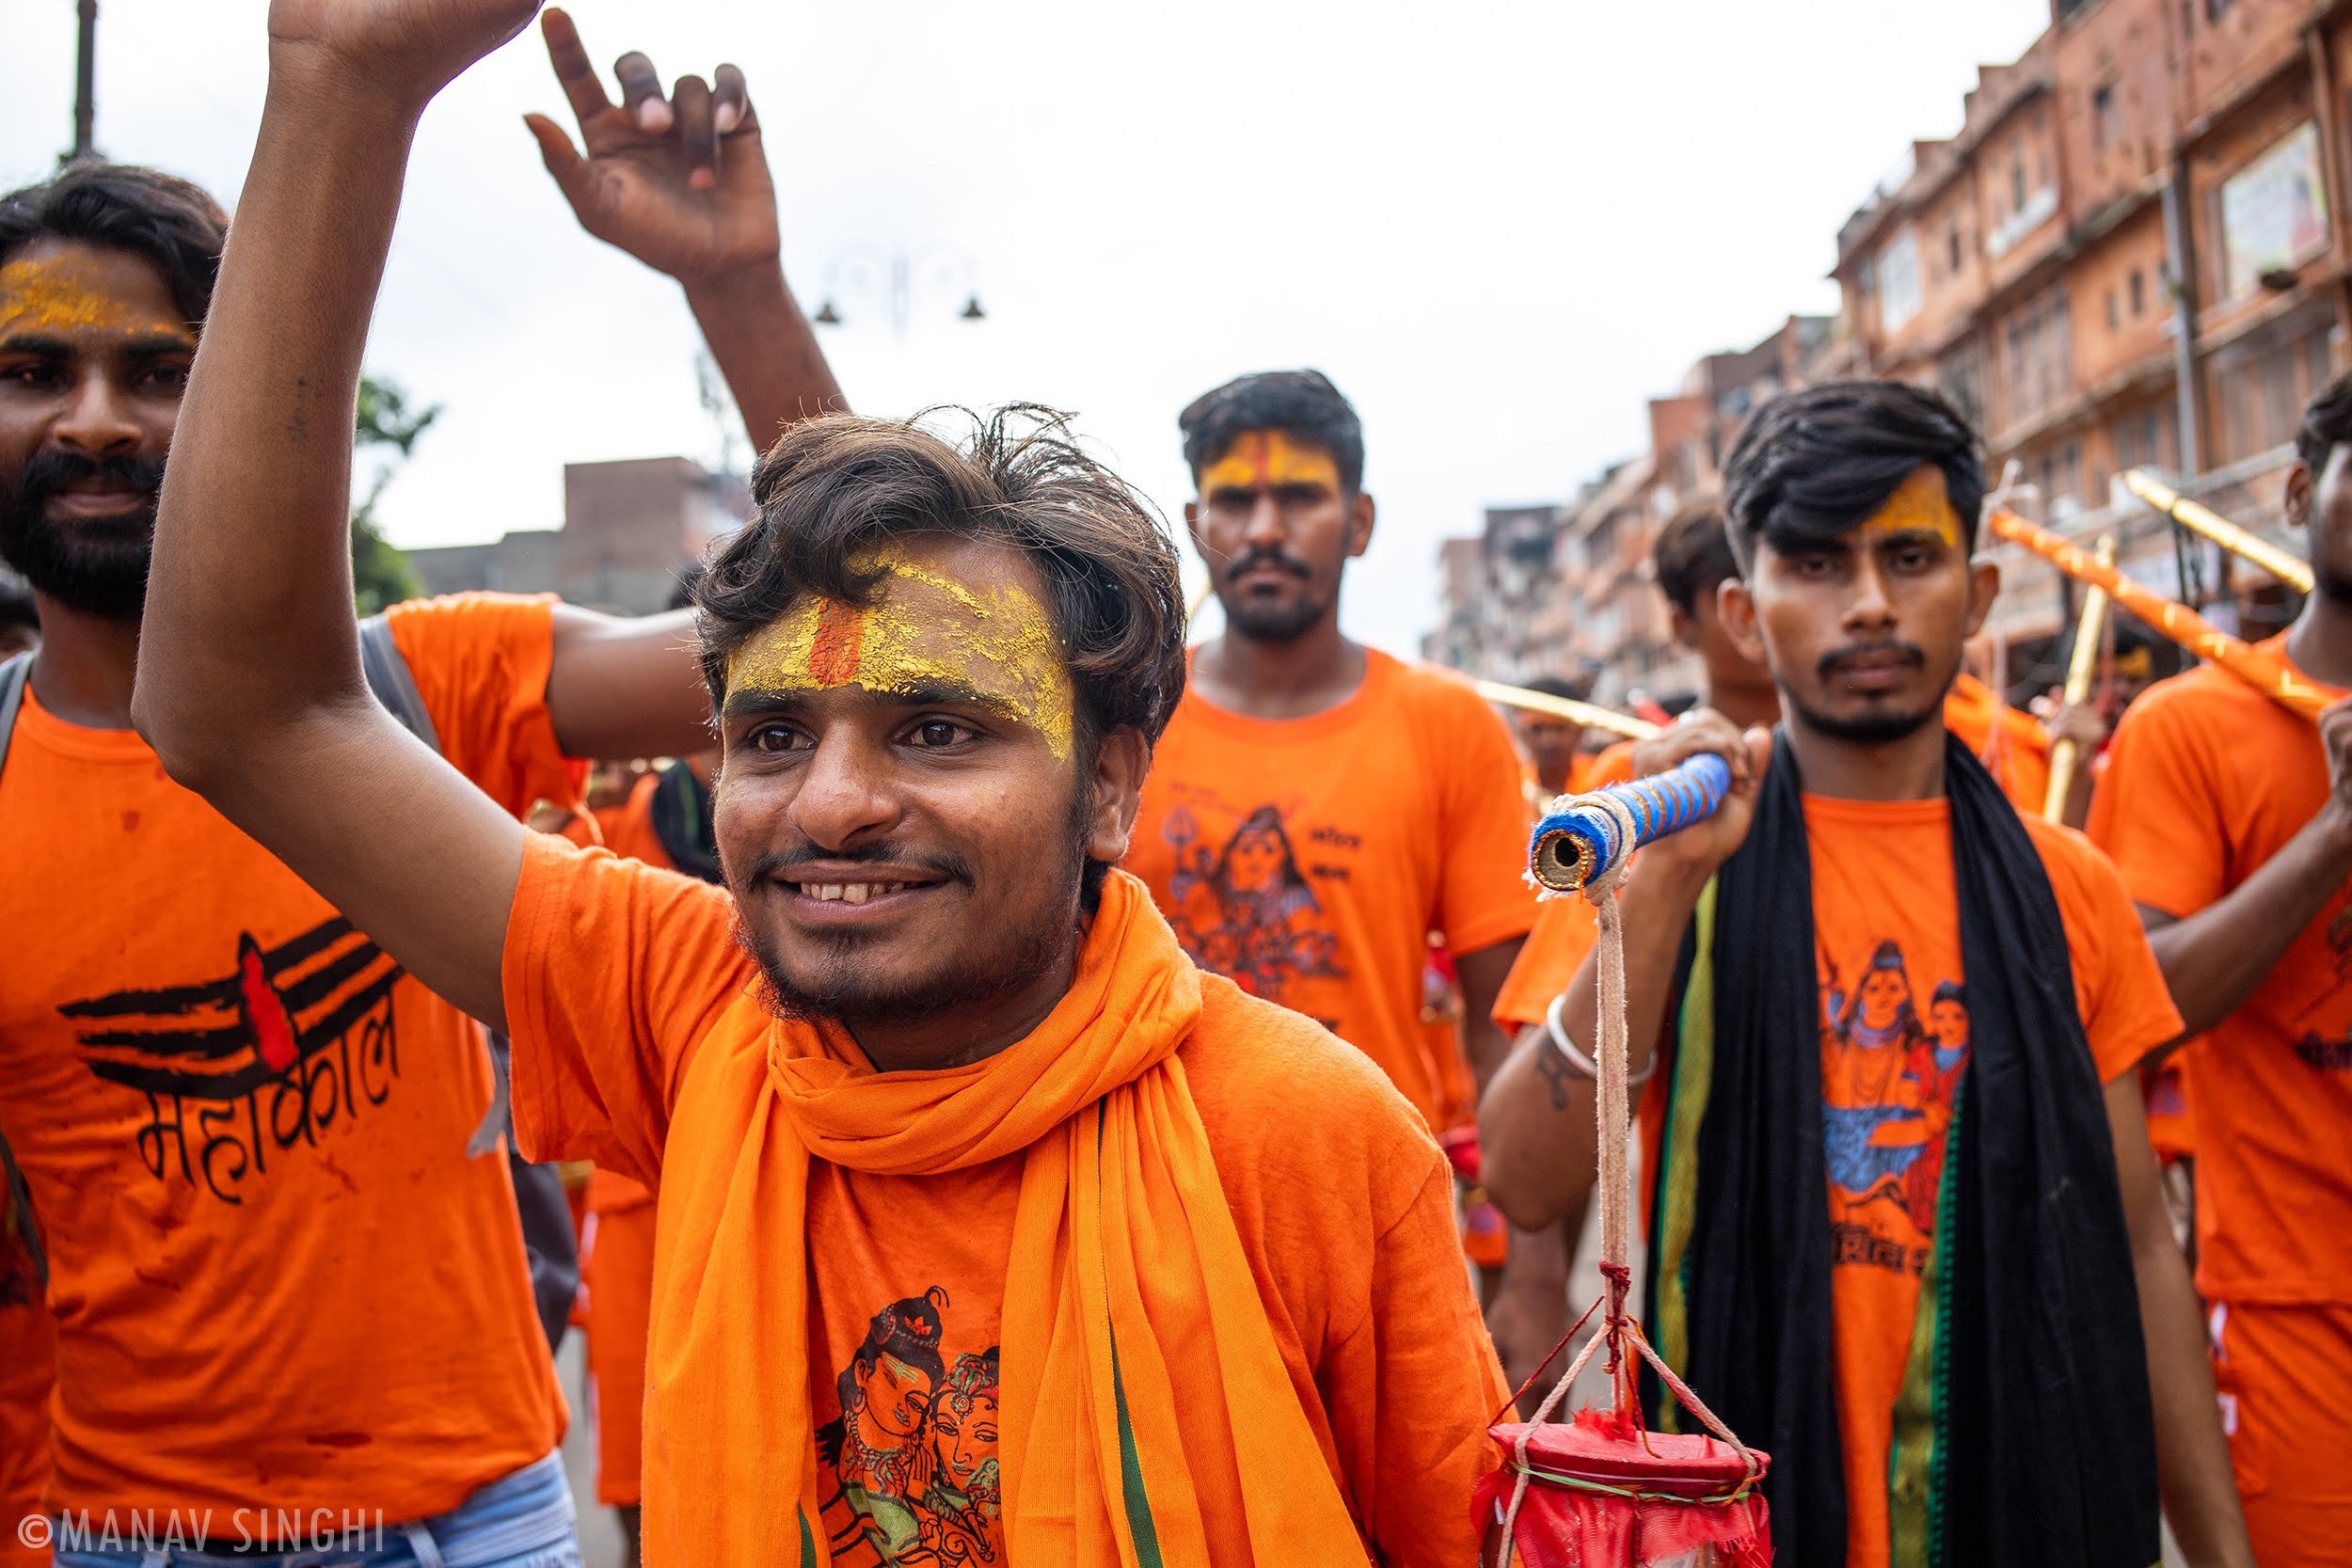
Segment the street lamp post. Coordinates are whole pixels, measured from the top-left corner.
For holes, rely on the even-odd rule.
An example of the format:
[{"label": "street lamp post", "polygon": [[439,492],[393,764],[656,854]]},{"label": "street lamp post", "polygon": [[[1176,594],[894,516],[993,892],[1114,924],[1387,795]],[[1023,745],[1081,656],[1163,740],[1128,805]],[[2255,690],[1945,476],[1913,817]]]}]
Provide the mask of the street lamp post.
[{"label": "street lamp post", "polygon": [[77,0],[78,26],[78,49],[73,147],[63,162],[95,156],[94,136],[94,58],[98,0]]},{"label": "street lamp post", "polygon": [[828,267],[826,294],[812,320],[822,325],[840,325],[847,320],[836,301],[861,293],[880,293],[897,335],[903,338],[913,317],[916,290],[934,295],[944,292],[949,299],[961,293],[964,301],[956,318],[975,322],[987,319],[974,281],[977,269],[969,256],[954,246],[940,245],[911,250],[902,246],[886,251],[871,246],[856,246],[838,254]]}]

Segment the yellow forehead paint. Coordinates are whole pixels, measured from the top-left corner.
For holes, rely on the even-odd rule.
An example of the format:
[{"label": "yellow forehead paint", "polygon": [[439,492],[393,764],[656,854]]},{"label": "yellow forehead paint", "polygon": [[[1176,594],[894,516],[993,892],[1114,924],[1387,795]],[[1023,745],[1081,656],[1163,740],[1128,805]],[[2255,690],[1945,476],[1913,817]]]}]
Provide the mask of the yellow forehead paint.
[{"label": "yellow forehead paint", "polygon": [[0,267],[0,330],[65,330],[97,328],[131,331],[186,332],[183,325],[167,322],[140,323],[131,320],[115,298],[90,286],[80,273],[62,259],[16,261]]},{"label": "yellow forehead paint", "polygon": [[1960,521],[1945,492],[1940,470],[1929,466],[1916,469],[1860,528],[1863,533],[1883,535],[1921,531],[1935,534],[1949,548],[1959,548],[1961,536]]},{"label": "yellow forehead paint", "polygon": [[1320,447],[1294,442],[1283,430],[1244,432],[1222,456],[1203,471],[1198,486],[1204,497],[1219,489],[1265,489],[1285,484],[1320,484],[1336,493],[1341,488],[1334,459]]},{"label": "yellow forehead paint", "polygon": [[1043,734],[1055,757],[1067,760],[1073,749],[1073,692],[1061,645],[1043,607],[1018,584],[976,588],[887,546],[852,562],[860,571],[881,569],[885,575],[873,605],[863,609],[832,599],[804,599],[743,644],[728,663],[726,692],[819,690],[855,684],[873,693],[960,690]]}]

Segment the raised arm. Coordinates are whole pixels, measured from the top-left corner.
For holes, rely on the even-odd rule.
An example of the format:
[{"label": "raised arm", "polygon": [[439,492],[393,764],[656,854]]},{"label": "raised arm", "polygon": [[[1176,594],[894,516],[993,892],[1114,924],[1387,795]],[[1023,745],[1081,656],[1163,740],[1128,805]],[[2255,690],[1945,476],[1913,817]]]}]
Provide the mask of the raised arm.
[{"label": "raised arm", "polygon": [[624,103],[612,103],[568,14],[551,7],[541,21],[549,59],[579,125],[585,157],[553,120],[539,114],[525,116],[550,173],[585,230],[677,280],[743,417],[754,450],[764,451],[791,422],[848,406],[782,271],[776,200],[755,115],[739,68],[722,64],[707,84],[693,74],[677,78],[666,99],[654,65],[643,52],[624,54],[614,67]]},{"label": "raised arm", "polygon": [[270,14],[270,78],[262,125],[179,425],[159,510],[133,717],[169,769],[285,862],[436,991],[493,1025],[503,1023],[500,958],[526,832],[371,700],[360,673],[347,550],[351,435],[360,361],[418,116],[440,87],[527,24],[537,0],[275,0]]},{"label": "raised arm", "polygon": [[[1703,709],[1636,749],[1632,762],[1637,777],[1664,770],[1703,751],[1724,755],[1733,769],[1734,788],[1713,817],[1644,849],[1619,895],[1624,944],[1629,1072],[1639,1077],[1647,1068],[1665,1020],[1680,942],[1708,878],[1743,843],[1770,751],[1770,737],[1760,729],[1742,734],[1720,714]],[[1497,1207],[1514,1226],[1531,1230],[1549,1226],[1582,1202],[1594,1180],[1597,1132],[1595,1082],[1574,1069],[1541,1024],[1523,1029],[1510,1054],[1485,1087],[1478,1109],[1484,1183]],[[1573,976],[1561,1009],[1563,1032],[1589,1058],[1597,1037],[1596,950]]]},{"label": "raised arm", "polygon": [[2222,1022],[2260,988],[2291,945],[2352,874],[2352,698],[2323,709],[2317,726],[2329,768],[2330,793],[2317,814],[2280,850],[2226,896],[2183,919],[2144,905],[2139,909],[2153,949],[2189,1037]]}]

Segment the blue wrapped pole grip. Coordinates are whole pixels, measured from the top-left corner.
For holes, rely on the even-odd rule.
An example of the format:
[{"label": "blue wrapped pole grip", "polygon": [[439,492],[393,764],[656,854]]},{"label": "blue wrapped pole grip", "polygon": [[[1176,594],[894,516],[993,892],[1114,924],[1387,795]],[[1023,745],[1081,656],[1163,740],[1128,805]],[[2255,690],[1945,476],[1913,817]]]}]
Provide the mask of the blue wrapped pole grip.
[{"label": "blue wrapped pole grip", "polygon": [[1609,812],[1594,804],[1570,804],[1545,816],[1535,827],[1530,847],[1530,871],[1539,884],[1556,892],[1575,891],[1619,864],[1642,846],[1684,829],[1714,814],[1732,783],[1727,763],[1716,753],[1701,752],[1662,773],[1604,787],[1601,792],[1627,806],[1636,830],[1629,843],[1620,843],[1621,827]]}]

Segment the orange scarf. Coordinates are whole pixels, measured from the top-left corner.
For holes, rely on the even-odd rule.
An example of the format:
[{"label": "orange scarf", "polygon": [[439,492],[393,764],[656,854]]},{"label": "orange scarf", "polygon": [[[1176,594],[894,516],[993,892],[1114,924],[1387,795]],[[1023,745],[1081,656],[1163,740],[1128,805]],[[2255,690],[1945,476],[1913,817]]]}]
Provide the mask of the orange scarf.
[{"label": "orange scarf", "polygon": [[[1002,1515],[1009,1558],[1025,1568],[1210,1568],[1211,1561],[1363,1566],[1369,1557],[1283,1363],[1175,1052],[1200,1014],[1200,976],[1134,877],[1112,873],[1069,992],[1033,1034],[990,1060],[955,1070],[877,1073],[814,1025],[777,1022],[748,993],[712,1026],[679,1088],[663,1178],[647,1368],[644,1518],[646,1560],[666,1565],[826,1563],[811,1395],[804,1209],[810,1158],[896,1176],[943,1173],[1026,1150],[1002,1311]],[[1212,1539],[1193,1479],[1212,1467],[1240,1478],[1246,1539]]]}]

